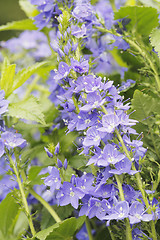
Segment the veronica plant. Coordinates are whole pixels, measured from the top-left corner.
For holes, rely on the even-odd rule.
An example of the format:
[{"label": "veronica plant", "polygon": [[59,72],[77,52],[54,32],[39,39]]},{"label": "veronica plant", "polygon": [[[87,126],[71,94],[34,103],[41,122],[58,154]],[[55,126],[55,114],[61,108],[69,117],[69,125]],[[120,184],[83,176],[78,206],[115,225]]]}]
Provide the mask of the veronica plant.
[{"label": "veronica plant", "polygon": [[[143,239],[159,240],[159,232],[158,228],[160,215],[158,192],[160,179],[159,162],[159,102],[159,48],[156,43],[159,35],[158,22],[159,7],[158,3],[149,3],[130,1],[92,1],[86,0],[64,1],[26,1],[19,0],[20,6],[30,18],[20,21],[1,26],[0,30],[16,29],[24,31],[18,37],[1,43],[2,51],[2,57],[0,87],[0,112],[1,116],[0,151],[1,161],[0,176],[0,214],[2,221],[0,225],[0,238],[5,239],[33,239],[37,240],[60,239]],[[3,212],[8,206],[8,212]]]}]

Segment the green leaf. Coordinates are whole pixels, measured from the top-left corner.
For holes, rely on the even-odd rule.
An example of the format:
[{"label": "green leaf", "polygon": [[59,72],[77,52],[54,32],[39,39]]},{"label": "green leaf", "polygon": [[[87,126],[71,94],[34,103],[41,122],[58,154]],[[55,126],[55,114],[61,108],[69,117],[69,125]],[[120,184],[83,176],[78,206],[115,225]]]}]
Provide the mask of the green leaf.
[{"label": "green leaf", "polygon": [[12,88],[14,80],[15,70],[16,66],[17,65],[13,64],[10,65],[8,60],[9,59],[5,58],[2,66],[2,70],[0,82],[0,88],[4,90],[5,92],[6,97],[10,91],[11,87]]},{"label": "green leaf", "polygon": [[31,96],[26,99],[15,103],[10,104],[9,106],[9,110],[8,114],[13,117],[29,120],[38,122],[42,124],[45,124],[44,118],[44,114],[42,112],[41,107],[36,98],[32,96]]},{"label": "green leaf", "polygon": [[[14,222],[19,210],[19,206],[16,202],[14,198],[13,198],[11,193],[9,193],[6,197],[0,204],[0,230],[1,234],[5,236],[6,237],[9,233],[13,226]],[[1,239],[3,239],[2,237]]]},{"label": "green leaf", "polygon": [[[74,209],[70,204],[66,206],[60,206],[54,205],[53,208],[60,218],[61,219],[63,220],[71,216],[71,215],[74,210]],[[56,223],[55,222],[55,221],[46,208],[43,208],[42,211],[41,224],[41,228],[42,230],[47,228]]]},{"label": "green leaf", "polygon": [[35,6],[31,4],[28,0],[19,0],[19,4],[21,8],[25,13],[27,17],[33,17],[38,14],[38,12],[35,7]]},{"label": "green leaf", "polygon": [[33,22],[33,20],[31,19],[25,19],[23,20],[10,22],[5,25],[0,26],[0,31],[13,30],[37,30],[37,28]]},{"label": "green leaf", "polygon": [[44,168],[41,166],[33,166],[29,169],[28,176],[28,180],[30,183],[30,185],[39,185],[43,184],[42,176],[43,178],[44,176],[45,175],[41,176],[43,175],[39,175],[40,171]]},{"label": "green leaf", "polygon": [[81,227],[85,220],[85,218],[84,216],[77,219],[73,217],[63,221],[64,222],[59,223],[59,224],[57,223],[50,227],[46,229],[41,231],[34,236],[40,240],[65,240],[63,239],[67,240],[72,238],[77,229],[78,229]]},{"label": "green leaf", "polygon": [[130,6],[129,6],[125,7],[121,7],[119,11],[117,12],[115,12],[115,19],[119,19],[126,18],[131,20],[126,26],[127,30],[131,31],[132,33],[136,32],[145,36],[150,34],[153,28],[157,27],[159,25],[158,14],[156,9],[151,7]]},{"label": "green leaf", "polygon": [[87,160],[85,156],[81,155],[76,155],[74,156],[69,159],[69,163],[72,167],[76,169],[80,169],[85,166],[86,166],[87,162]]},{"label": "green leaf", "polygon": [[154,29],[150,35],[150,40],[151,44],[154,48],[156,52],[157,52],[159,57],[160,57],[160,40],[159,42],[160,38],[160,29]]},{"label": "green leaf", "polygon": [[159,113],[160,111],[160,105],[158,100],[157,102],[157,99],[150,96],[146,94],[143,94],[141,91],[137,90],[134,93],[132,101],[132,106],[136,111],[130,116],[133,118],[143,123],[144,124],[148,125],[149,121],[149,117],[153,114],[151,113]]},{"label": "green leaf", "polygon": [[15,78],[12,90],[9,92],[11,93],[18,88],[24,84],[29,78],[32,75],[41,68],[49,62],[45,61],[44,62],[36,63],[34,65],[27,67],[29,68],[23,69],[16,74],[15,77]]},{"label": "green leaf", "polygon": [[18,216],[18,218],[15,224],[13,231],[14,236],[18,236],[22,234],[28,227],[28,219],[25,213],[21,211]]},{"label": "green leaf", "polygon": [[148,6],[158,9],[156,10],[160,10],[160,1],[158,0],[154,1],[156,0],[139,0],[141,3],[147,6]]}]

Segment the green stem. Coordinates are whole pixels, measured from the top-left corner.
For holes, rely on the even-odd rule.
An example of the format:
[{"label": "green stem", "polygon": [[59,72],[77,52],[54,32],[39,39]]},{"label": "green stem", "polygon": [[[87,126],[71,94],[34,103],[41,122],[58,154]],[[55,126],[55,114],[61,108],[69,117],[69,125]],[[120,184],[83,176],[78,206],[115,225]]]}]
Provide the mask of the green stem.
[{"label": "green stem", "polygon": [[21,194],[22,200],[25,210],[28,220],[32,235],[34,236],[36,233],[35,229],[34,228],[33,222],[32,221],[32,217],[31,217],[28,205],[25,194],[22,182],[21,183],[21,179],[19,173],[15,164],[13,160],[10,155],[8,155],[10,162],[13,168],[15,174],[17,178],[17,182],[19,186],[19,189]]},{"label": "green stem", "polygon": [[75,108],[76,108],[78,114],[80,112],[79,107],[77,101],[73,95],[72,98],[72,99],[74,103]]},{"label": "green stem", "polygon": [[141,48],[143,47],[141,47],[136,43],[132,40],[128,38],[125,37],[125,40],[136,49],[137,49],[144,59],[147,60],[150,66],[153,71],[156,82],[157,83],[158,91],[160,91],[160,81],[158,72],[155,66],[154,65],[154,64],[152,60],[148,54],[149,53],[145,52],[146,51]]},{"label": "green stem", "polygon": [[[144,190],[142,182],[140,173],[139,172],[135,174],[137,183],[137,185],[140,191],[141,191],[142,197],[145,203],[147,210],[147,211],[150,215],[152,212],[146,196],[145,190]],[[115,131],[121,144],[124,151],[127,157],[131,162],[132,160],[132,159],[128,151],[120,134],[118,130],[116,129]],[[153,240],[157,240],[156,230],[155,228],[155,224],[153,220],[150,223],[152,232],[152,236]],[[132,163],[132,168],[135,172],[136,170],[134,163],[133,165]]]},{"label": "green stem", "polygon": [[158,172],[158,177],[157,181],[153,184],[153,191],[156,190],[160,182],[160,169]]},{"label": "green stem", "polygon": [[41,204],[45,207],[52,216],[57,223],[61,222],[61,220],[57,214],[51,206],[39,195],[32,189],[31,188],[30,192]]},{"label": "green stem", "polygon": [[112,7],[113,11],[117,11],[116,7],[115,2],[114,0],[109,0]]},{"label": "green stem", "polygon": [[110,226],[108,226],[108,231],[109,229],[110,236],[112,240],[116,240],[116,239],[114,235]]},{"label": "green stem", "polygon": [[[126,229],[126,240],[132,240],[132,231],[130,225],[129,219],[127,218],[125,219]],[[125,201],[125,199],[123,191],[122,184],[120,180],[120,177],[119,176],[115,174],[115,176],[117,183],[118,187],[121,200],[121,201]]]},{"label": "green stem", "polygon": [[93,240],[93,236],[92,235],[90,223],[87,217],[85,221],[85,222],[88,234],[89,240]]},{"label": "green stem", "polygon": [[144,49],[142,45],[141,48],[137,43],[130,39],[126,36],[123,36],[115,31],[106,29],[101,27],[96,27],[96,29],[97,29],[103,33],[109,33],[120,37],[124,37],[122,38],[127,42],[139,52],[144,59],[144,62],[146,62],[146,59],[151,68],[157,84],[158,90],[159,92],[160,90],[160,80],[158,72],[155,66],[154,65],[153,61],[148,53],[147,51],[146,53],[145,47]]}]

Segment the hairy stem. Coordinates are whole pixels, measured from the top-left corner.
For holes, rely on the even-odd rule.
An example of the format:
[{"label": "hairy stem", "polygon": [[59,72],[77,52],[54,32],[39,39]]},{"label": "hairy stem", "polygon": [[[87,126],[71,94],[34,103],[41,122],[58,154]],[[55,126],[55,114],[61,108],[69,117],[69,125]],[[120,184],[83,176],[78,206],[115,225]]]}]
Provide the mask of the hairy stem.
[{"label": "hairy stem", "polygon": [[28,220],[32,235],[34,236],[36,233],[36,231],[35,231],[32,219],[32,217],[29,210],[28,204],[26,199],[25,192],[23,186],[23,182],[22,184],[21,179],[19,173],[15,164],[11,156],[9,155],[8,155],[10,162],[11,165],[13,169],[16,176],[18,185],[19,185],[19,189],[21,194],[22,200],[25,210]]},{"label": "hairy stem", "polygon": [[31,188],[30,192],[41,204],[45,207],[57,223],[61,222],[61,220],[57,214],[51,206],[39,195],[32,189]]}]

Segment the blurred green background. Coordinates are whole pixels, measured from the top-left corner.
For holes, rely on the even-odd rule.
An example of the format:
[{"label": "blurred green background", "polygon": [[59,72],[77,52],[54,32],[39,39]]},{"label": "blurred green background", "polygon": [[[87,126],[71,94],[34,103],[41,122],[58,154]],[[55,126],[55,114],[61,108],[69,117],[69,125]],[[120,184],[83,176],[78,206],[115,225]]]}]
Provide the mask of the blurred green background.
[{"label": "blurred green background", "polygon": [[[18,3],[18,0],[0,0],[0,25],[3,25],[7,23],[12,21],[19,20],[26,18],[26,16],[22,10],[21,11],[20,7]],[[13,31],[2,31],[4,32],[0,32],[0,41],[2,40],[6,40],[12,37],[12,36],[16,36],[20,33],[19,32]]]}]

